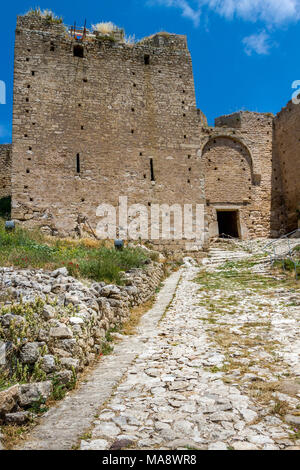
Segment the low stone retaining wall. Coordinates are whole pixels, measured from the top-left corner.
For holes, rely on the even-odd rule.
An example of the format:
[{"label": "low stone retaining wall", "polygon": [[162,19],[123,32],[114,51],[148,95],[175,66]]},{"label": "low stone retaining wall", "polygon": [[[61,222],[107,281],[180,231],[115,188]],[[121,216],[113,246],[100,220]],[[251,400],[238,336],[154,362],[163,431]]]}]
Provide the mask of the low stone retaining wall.
[{"label": "low stone retaining wall", "polygon": [[1,350],[6,352],[6,366],[0,365],[0,371],[12,369],[17,370],[17,381],[26,381],[27,376],[30,383],[23,385],[16,385],[4,391],[0,391],[0,422],[23,424],[26,420],[30,419],[30,412],[23,410],[30,409],[38,400],[45,400],[53,393],[53,382],[64,385],[71,384],[76,373],[81,372],[101,354],[107,333],[116,326],[128,320],[131,308],[144,303],[152,298],[164,275],[163,264],[153,262],[142,269],[135,269],[123,274],[124,286],[107,285],[101,282],[88,285],[69,276],[66,268],[62,268],[51,273],[41,270],[16,270],[12,268],[0,268],[0,340],[4,343]]}]

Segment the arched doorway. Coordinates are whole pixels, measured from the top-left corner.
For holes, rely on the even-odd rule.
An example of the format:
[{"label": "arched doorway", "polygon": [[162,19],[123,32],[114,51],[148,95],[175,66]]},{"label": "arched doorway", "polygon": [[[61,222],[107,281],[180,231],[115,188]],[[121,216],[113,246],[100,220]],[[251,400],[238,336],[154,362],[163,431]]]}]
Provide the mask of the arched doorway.
[{"label": "arched doorway", "polygon": [[225,236],[237,238],[242,236],[241,220],[241,209],[250,204],[252,199],[253,170],[252,159],[249,151],[240,141],[224,136],[211,138],[204,147],[202,154],[204,160],[205,174],[205,189],[207,204],[207,210],[209,221],[209,229],[211,236]]}]

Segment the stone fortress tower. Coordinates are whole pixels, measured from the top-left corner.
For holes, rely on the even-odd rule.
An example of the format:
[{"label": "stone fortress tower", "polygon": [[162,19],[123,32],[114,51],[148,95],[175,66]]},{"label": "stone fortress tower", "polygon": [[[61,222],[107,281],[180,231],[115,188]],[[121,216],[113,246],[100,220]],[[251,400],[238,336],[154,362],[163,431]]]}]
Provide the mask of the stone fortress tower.
[{"label": "stone fortress tower", "polygon": [[[215,127],[209,127],[203,112],[197,111],[191,58],[186,37],[167,33],[159,33],[133,44],[126,43],[121,29],[106,35],[85,31],[80,38],[63,25],[48,21],[42,17],[26,15],[18,17],[15,45],[14,96],[12,157],[12,217],[27,226],[38,226],[47,233],[68,236],[80,235],[84,220],[94,232],[97,224],[97,206],[102,203],[118,206],[119,196],[128,196],[128,204],[142,204],[150,208],[153,204],[203,204],[206,210],[203,241],[173,240],[173,247],[182,246],[187,249],[201,249],[205,239],[223,234],[242,238],[275,237],[297,227],[299,203],[299,148],[300,107],[290,105],[275,117],[268,113],[239,112],[216,119]],[[155,241],[163,246],[171,242]]]}]

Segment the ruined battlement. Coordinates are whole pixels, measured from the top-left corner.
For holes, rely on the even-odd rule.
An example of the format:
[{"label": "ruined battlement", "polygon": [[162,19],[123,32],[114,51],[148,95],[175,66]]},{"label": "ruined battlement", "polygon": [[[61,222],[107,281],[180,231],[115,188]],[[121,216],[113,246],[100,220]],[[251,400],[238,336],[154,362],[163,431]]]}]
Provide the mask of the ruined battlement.
[{"label": "ruined battlement", "polygon": [[51,20],[43,17],[37,14],[38,15],[29,14],[21,15],[17,16],[17,21],[16,32],[17,34],[19,29],[52,33],[53,34],[65,34],[68,28],[61,22]]},{"label": "ruined battlement", "polygon": [[274,117],[273,113],[261,113],[245,111],[240,111],[229,115],[225,115],[215,119],[215,127],[226,127],[240,129],[244,128],[248,128],[252,126],[265,125],[272,125]]},{"label": "ruined battlement", "polygon": [[295,104],[294,104],[292,100],[290,100],[277,114],[275,118],[275,126],[278,121],[287,120],[289,119],[289,113],[299,111],[299,106]]},{"label": "ruined battlement", "polygon": [[164,32],[159,32],[153,35],[144,38],[137,42],[131,42],[125,38],[125,31],[121,28],[114,27],[112,30],[106,33],[99,31],[95,28],[89,29],[81,27],[68,26],[57,20],[48,19],[41,16],[29,14],[17,17],[17,23],[16,34],[27,31],[42,35],[55,37],[62,41],[79,42],[86,45],[99,47],[99,44],[108,42],[113,46],[122,46],[131,50],[138,49],[142,50],[149,48],[173,50],[178,52],[183,51],[188,52],[187,38],[185,35],[181,35]]}]

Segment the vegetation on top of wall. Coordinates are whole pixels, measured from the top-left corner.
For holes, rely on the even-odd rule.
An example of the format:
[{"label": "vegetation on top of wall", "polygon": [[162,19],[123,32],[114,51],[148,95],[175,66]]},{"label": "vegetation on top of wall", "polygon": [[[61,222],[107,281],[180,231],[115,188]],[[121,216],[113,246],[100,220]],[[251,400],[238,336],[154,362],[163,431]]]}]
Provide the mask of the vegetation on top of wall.
[{"label": "vegetation on top of wall", "polygon": [[164,31],[160,31],[156,33],[142,39],[138,42],[142,44],[152,39],[156,36],[161,36],[167,38],[168,38],[173,35],[172,34],[168,32]]},{"label": "vegetation on top of wall", "polygon": [[112,33],[120,30],[114,23],[110,22],[101,22],[91,26],[93,30],[93,31],[104,35],[108,35]]},{"label": "vegetation on top of wall", "polygon": [[133,45],[137,43],[137,41],[135,35],[128,35],[127,37],[127,34],[124,38],[124,42],[128,45]]},{"label": "vegetation on top of wall", "polygon": [[62,24],[63,22],[63,18],[56,15],[50,10],[46,9],[42,11],[40,7],[33,8],[31,8],[26,14],[26,16],[29,16],[41,18],[45,19],[50,25],[52,23],[57,24]]},{"label": "vegetation on top of wall", "polygon": [[154,35],[158,35],[166,37],[170,37],[172,34],[166,31],[160,31]]},{"label": "vegetation on top of wall", "polygon": [[14,266],[20,268],[32,268],[54,270],[65,266],[68,270],[69,274],[77,278],[84,278],[96,281],[112,282],[121,285],[122,283],[122,277],[121,272],[130,270],[130,269],[143,267],[147,262],[149,256],[142,248],[125,248],[121,251],[106,247],[103,242],[84,240],[80,241],[52,239],[48,238],[41,234],[38,230],[30,231],[17,226],[14,231],[6,231],[2,220],[0,224],[0,266]]},{"label": "vegetation on top of wall", "polygon": [[103,41],[116,42],[116,38],[114,36],[110,35],[106,35],[100,34],[102,35],[97,35],[97,39],[101,41]]},{"label": "vegetation on top of wall", "polygon": [[124,29],[118,27],[118,26],[111,22],[101,22],[94,25],[92,25],[92,30],[95,35],[96,33],[97,39],[104,40],[108,40],[112,42],[116,42],[117,40],[115,34],[116,33],[120,34],[120,39],[124,39],[126,43],[131,44],[133,39],[133,37],[129,37],[125,38],[125,33]]}]

